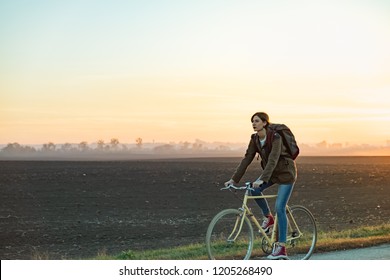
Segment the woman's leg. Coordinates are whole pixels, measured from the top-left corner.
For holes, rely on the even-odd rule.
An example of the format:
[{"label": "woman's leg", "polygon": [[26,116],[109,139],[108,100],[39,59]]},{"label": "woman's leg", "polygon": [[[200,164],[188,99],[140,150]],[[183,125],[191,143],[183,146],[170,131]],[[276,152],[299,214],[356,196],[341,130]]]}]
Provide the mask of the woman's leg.
[{"label": "woman's leg", "polygon": [[[262,211],[262,212],[264,216],[268,216],[270,213],[271,212],[267,201],[265,198],[257,198],[259,199],[255,199],[256,202]],[[255,189],[252,191],[251,192],[252,196],[259,196],[263,195],[263,191],[272,185],[274,184],[270,183],[263,183],[260,187]]]},{"label": "woman's leg", "polygon": [[287,238],[287,223],[286,206],[292,192],[294,184],[281,184],[278,188],[278,195],[277,197],[275,206],[278,219],[278,242],[281,243],[285,243]]}]

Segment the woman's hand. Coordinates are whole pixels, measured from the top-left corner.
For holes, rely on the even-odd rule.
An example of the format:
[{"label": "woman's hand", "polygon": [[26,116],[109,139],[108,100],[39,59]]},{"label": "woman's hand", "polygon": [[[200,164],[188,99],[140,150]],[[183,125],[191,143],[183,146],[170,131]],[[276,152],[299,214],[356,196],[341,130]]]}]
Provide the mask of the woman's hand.
[{"label": "woman's hand", "polygon": [[260,187],[264,182],[264,181],[259,178],[254,182],[253,181],[253,186],[251,187],[255,188],[255,189]]},{"label": "woman's hand", "polygon": [[227,186],[236,184],[236,182],[232,179],[230,179],[230,180],[224,183],[225,187],[227,187]]}]

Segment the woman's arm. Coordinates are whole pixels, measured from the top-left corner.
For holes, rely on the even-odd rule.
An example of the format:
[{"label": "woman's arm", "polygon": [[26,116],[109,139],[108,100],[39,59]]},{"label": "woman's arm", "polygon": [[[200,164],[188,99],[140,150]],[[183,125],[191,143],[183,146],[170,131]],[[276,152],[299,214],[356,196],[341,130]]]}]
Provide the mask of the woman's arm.
[{"label": "woman's arm", "polygon": [[233,180],[237,183],[239,182],[245,173],[247,168],[251,163],[253,160],[256,154],[257,150],[256,144],[253,140],[253,138],[251,138],[251,140],[249,143],[244,157],[236,169],[232,177]]}]

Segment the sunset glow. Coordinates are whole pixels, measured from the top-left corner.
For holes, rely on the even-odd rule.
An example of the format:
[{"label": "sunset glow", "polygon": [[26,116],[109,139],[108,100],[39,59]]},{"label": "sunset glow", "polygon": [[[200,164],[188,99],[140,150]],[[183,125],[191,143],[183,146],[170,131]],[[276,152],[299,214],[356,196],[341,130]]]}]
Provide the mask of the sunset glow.
[{"label": "sunset glow", "polygon": [[389,145],[390,133],[390,2],[377,0],[347,1],[221,1],[34,1],[0,1],[0,143],[41,144],[50,141],[57,143],[95,142],[99,139],[117,138],[123,143],[133,143],[138,136],[146,142],[193,141],[198,138],[206,141],[247,142],[252,131],[249,117],[256,111],[266,111],[274,122],[286,123],[293,129],[300,143],[318,143],[324,140],[334,143]]}]

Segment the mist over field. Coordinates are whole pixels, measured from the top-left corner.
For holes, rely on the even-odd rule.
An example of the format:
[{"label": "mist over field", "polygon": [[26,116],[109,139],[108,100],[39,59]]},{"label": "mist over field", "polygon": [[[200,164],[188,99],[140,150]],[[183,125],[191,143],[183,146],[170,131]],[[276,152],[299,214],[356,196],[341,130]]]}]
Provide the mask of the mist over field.
[{"label": "mist over field", "polygon": [[[0,160],[13,159],[73,159],[77,160],[100,159],[138,159],[161,158],[206,157],[240,157],[244,155],[248,143],[210,142],[203,141],[198,139],[193,142],[143,143],[141,138],[137,138],[135,144],[121,143],[118,139],[114,138],[109,142],[101,140],[95,143],[88,143],[84,141],[77,144],[73,143],[56,144],[51,141],[41,145],[22,145],[16,142],[0,145]],[[300,156],[390,156],[390,140],[384,146],[379,146],[366,144],[330,143],[324,141],[314,144],[299,144],[300,150]]]}]

